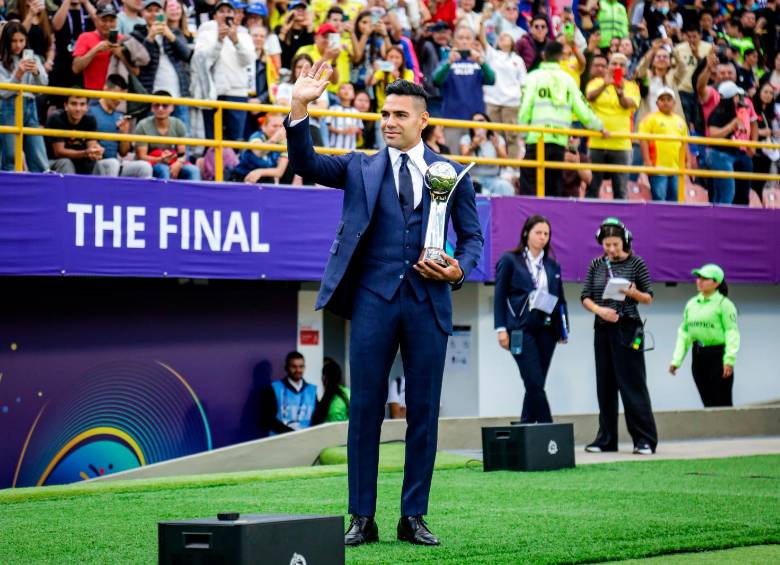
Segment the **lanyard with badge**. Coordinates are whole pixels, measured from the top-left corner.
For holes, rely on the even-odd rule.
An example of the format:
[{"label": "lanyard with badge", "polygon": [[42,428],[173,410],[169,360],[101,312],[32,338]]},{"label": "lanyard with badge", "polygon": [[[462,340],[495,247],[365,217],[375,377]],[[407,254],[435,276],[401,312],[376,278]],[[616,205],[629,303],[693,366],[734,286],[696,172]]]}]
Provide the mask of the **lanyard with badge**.
[{"label": "lanyard with badge", "polygon": [[[73,10],[67,10],[67,16],[69,25],[70,35],[70,40],[66,50],[70,53],[73,52],[75,47],[77,34],[76,33],[74,27],[73,15],[72,14]],[[81,26],[79,34],[85,32],[86,19],[83,8],[82,6],[79,6],[80,18],[81,22]]]},{"label": "lanyard with badge", "polygon": [[529,301],[529,310],[540,310],[546,314],[545,325],[550,325],[550,320],[549,316],[553,311],[558,301],[558,297],[549,293],[546,288],[540,288],[544,266],[541,258],[534,264],[531,259],[527,250],[524,253],[526,265],[531,275],[532,282],[534,286],[534,291],[530,294]]}]

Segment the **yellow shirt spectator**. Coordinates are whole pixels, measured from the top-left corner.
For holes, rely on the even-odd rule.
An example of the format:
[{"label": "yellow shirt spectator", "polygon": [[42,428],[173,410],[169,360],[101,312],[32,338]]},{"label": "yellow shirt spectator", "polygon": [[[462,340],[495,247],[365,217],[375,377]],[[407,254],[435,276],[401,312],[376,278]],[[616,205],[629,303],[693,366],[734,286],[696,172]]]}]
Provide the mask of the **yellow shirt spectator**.
[{"label": "yellow shirt spectator", "polygon": [[[377,103],[377,107],[380,111],[382,109],[385,98],[385,90],[388,84],[391,84],[395,80],[390,72],[379,70],[374,73],[373,82],[375,95]],[[400,78],[414,83],[414,72],[410,69],[404,70]]]},{"label": "yellow shirt spectator", "polygon": [[337,6],[343,9],[345,16],[345,20],[355,21],[356,17],[363,8],[361,4],[356,2],[352,2],[348,0],[345,2],[340,2],[332,0],[312,0],[311,7],[314,13],[314,22],[316,27],[325,21],[328,10],[332,7]]},{"label": "yellow shirt spectator", "polygon": [[[623,81],[624,97],[635,102],[634,108],[624,108],[621,104],[614,85],[610,85],[591,103],[591,107],[604,124],[605,129],[612,133],[631,132],[632,116],[635,110],[639,105],[641,98],[639,88],[634,81]],[[631,150],[631,143],[630,139],[600,138],[591,138],[590,147],[596,149],[618,150],[623,151]],[[594,78],[587,84],[586,95],[601,88],[604,83],[604,78]]]},{"label": "yellow shirt spectator", "polygon": [[[340,51],[336,59],[335,68],[338,74],[337,82],[331,77],[332,84],[328,88],[329,92],[337,93],[339,85],[350,81],[351,67],[351,60],[348,47],[342,41],[340,44]],[[328,37],[329,33],[320,33],[325,26],[331,27],[328,24],[323,24],[315,37],[315,43],[311,45],[306,45],[301,47],[297,50],[296,55],[303,54],[309,55],[314,63],[321,59],[324,53],[329,49],[328,44]]]},{"label": "yellow shirt spectator", "polygon": [[571,55],[570,57],[561,59],[560,65],[563,70],[573,78],[578,87],[580,86],[581,76],[584,71],[584,69],[579,60],[575,55]]},{"label": "yellow shirt spectator", "polygon": [[[657,111],[646,116],[639,125],[639,133],[663,135],[686,136],[688,132],[685,120],[674,112],[668,114]],[[681,141],[649,141],[650,156],[653,165],[659,167],[680,168],[680,155]]]}]

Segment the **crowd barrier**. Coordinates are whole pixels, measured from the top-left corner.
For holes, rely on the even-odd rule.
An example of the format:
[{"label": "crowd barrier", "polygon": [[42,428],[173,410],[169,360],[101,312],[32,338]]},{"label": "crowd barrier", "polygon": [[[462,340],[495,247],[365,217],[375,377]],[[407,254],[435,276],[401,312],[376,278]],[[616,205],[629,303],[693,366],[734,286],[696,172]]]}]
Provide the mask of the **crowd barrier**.
[{"label": "crowd barrier", "polygon": [[[780,174],[764,174],[687,168],[686,157],[688,144],[727,147],[744,147],[780,149],[780,143],[769,143],[689,136],[667,136],[636,133],[615,133],[610,136],[619,139],[658,141],[681,141],[680,167],[676,169],[657,167],[609,165],[546,161],[544,155],[544,135],[561,134],[580,137],[600,137],[600,133],[580,129],[546,128],[503,123],[489,123],[439,118],[431,118],[430,123],[444,127],[473,128],[479,127],[496,131],[537,132],[541,134],[537,142],[537,160],[506,159],[451,155],[446,156],[457,162],[525,168],[536,168],[536,197],[545,197],[544,172],[546,168],[569,170],[586,170],[610,172],[642,173],[678,177],[678,201],[683,203],[685,191],[685,175],[703,178],[730,178],[750,180],[780,181]],[[15,124],[11,126],[0,126],[0,133],[16,135],[15,171],[23,172],[22,144],[24,135],[43,135],[77,137],[88,139],[179,144],[189,146],[242,149],[250,148],[271,151],[283,151],[284,145],[250,143],[222,139],[222,113],[225,109],[289,114],[289,108],[282,106],[184,98],[176,98],[147,95],[5,83],[0,83],[0,90],[59,96],[77,95],[89,98],[104,98],[146,103],[161,102],[204,109],[214,109],[214,139],[184,138],[113,133],[63,131],[36,127],[25,127],[23,123],[23,96],[17,96],[15,100]],[[375,113],[348,113],[331,110],[313,110],[309,112],[316,117],[331,116],[349,117],[378,122],[382,117]],[[215,181],[223,181],[222,151],[215,152]],[[317,147],[317,152],[325,154],[342,154],[349,151],[340,149]]]}]

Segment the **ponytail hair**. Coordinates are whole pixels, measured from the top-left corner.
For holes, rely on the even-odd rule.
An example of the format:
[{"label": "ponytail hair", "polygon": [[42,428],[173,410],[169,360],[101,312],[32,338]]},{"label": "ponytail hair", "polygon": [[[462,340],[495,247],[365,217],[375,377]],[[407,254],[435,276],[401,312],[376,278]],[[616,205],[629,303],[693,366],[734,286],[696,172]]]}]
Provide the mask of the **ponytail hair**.
[{"label": "ponytail hair", "polygon": [[723,297],[728,297],[729,289],[726,279],[724,278],[722,282],[719,285],[717,289]]}]

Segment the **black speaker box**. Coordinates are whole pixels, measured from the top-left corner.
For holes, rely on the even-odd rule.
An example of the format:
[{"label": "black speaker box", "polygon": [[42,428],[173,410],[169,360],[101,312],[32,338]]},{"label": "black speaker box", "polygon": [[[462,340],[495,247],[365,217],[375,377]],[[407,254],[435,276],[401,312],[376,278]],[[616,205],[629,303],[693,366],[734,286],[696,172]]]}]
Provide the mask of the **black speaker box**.
[{"label": "black speaker box", "polygon": [[573,424],[521,424],[508,426],[482,428],[482,439],[484,471],[506,470],[521,471],[541,471],[575,467]]},{"label": "black speaker box", "polygon": [[159,563],[164,565],[343,565],[345,561],[344,540],[344,521],[342,516],[251,515],[219,515],[224,519],[210,518],[163,522],[158,523]]}]

